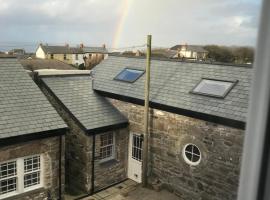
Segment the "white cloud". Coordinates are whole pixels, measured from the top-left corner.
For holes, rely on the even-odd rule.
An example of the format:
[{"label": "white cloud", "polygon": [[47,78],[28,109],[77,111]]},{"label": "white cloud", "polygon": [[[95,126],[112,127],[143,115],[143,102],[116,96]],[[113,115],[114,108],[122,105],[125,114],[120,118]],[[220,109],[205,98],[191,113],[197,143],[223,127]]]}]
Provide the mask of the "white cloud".
[{"label": "white cloud", "polygon": [[[237,45],[246,44],[255,45],[260,2],[253,0],[173,0],[160,1],[154,0],[134,0],[126,18],[119,43],[120,46],[127,46],[145,43],[145,38],[147,34],[152,33],[153,37],[153,44],[157,46],[168,46],[183,42],[202,44],[218,44]],[[12,41],[41,41],[51,43],[59,43],[63,42],[78,43],[84,41],[85,43],[96,44],[106,43],[111,46],[113,40],[114,34],[120,18],[123,12],[122,5],[126,0],[81,0],[77,1],[71,0],[0,0],[0,26],[5,28],[0,29],[1,40]]]}]

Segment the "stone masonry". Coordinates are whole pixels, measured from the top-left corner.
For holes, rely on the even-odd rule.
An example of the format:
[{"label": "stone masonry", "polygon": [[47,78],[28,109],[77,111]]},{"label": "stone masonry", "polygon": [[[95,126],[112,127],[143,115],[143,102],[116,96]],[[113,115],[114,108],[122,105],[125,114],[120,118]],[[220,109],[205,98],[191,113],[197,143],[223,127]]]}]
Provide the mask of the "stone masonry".
[{"label": "stone masonry", "polygon": [[[204,200],[233,200],[237,198],[237,191],[239,178],[241,154],[244,134],[244,130],[237,129],[188,117],[154,109],[150,109],[150,152],[149,156],[150,166],[150,174],[153,180],[157,179],[161,182],[163,187],[173,192],[185,200],[199,199]],[[110,100],[129,120],[130,126],[130,131],[143,133],[143,111],[144,107],[137,105],[116,100]],[[200,164],[196,166],[190,166],[184,160],[182,155],[184,146],[189,143],[193,143],[200,149],[202,156]]]},{"label": "stone masonry", "polygon": [[96,140],[96,151],[95,170],[95,191],[119,182],[125,180],[127,177],[127,172],[128,144],[128,137],[129,137],[127,128],[123,128],[125,129],[121,129],[113,131],[115,138],[115,158],[106,162],[100,162],[99,156],[100,142],[100,135],[97,135]]},{"label": "stone masonry", "polygon": [[[28,142],[17,144],[0,147],[0,162],[4,162],[10,160],[22,157],[34,155],[38,154],[42,154],[44,162],[43,174],[44,180],[44,184],[42,188],[37,189],[7,198],[7,200],[43,200],[49,197],[54,200],[59,199],[59,144],[60,136],[55,136],[57,137],[52,137],[44,139],[30,141]],[[63,152],[64,146],[62,146],[62,154],[61,161],[63,167],[64,161],[64,156]],[[64,189],[64,176],[62,176],[62,189]],[[61,136],[61,137],[64,144],[64,136]],[[62,166],[62,171],[64,175],[64,169]]]},{"label": "stone masonry", "polygon": [[[44,86],[43,84],[39,84],[42,91],[60,115],[67,124],[69,128],[66,135],[66,174],[65,173],[67,191],[72,194],[90,194],[91,190],[92,162],[93,135],[88,135],[78,123],[74,119],[53,96]],[[99,134],[96,135],[95,162],[94,171],[94,177],[95,191],[104,188],[121,181],[127,178],[128,138],[129,136],[127,127],[122,129],[114,130],[115,136],[115,159],[102,163],[99,162]]]}]

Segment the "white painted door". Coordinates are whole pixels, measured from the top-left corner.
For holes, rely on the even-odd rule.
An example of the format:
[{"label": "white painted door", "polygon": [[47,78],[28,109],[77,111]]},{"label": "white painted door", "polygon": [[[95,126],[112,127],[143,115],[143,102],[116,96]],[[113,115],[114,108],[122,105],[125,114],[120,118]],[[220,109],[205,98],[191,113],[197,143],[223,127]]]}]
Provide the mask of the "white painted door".
[{"label": "white painted door", "polygon": [[139,183],[141,183],[142,179],[142,154],[143,142],[143,138],[141,134],[130,133],[129,142],[129,150],[128,169],[128,178],[129,178]]}]

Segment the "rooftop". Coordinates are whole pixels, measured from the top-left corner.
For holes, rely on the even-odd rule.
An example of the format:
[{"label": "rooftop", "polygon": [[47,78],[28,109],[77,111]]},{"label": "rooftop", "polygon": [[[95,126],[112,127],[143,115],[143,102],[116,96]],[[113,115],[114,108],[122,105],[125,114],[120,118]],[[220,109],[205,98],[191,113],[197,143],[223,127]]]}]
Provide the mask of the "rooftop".
[{"label": "rooftop", "polygon": [[176,45],[172,47],[169,49],[174,50],[178,50],[184,47],[185,47],[187,51],[200,52],[209,52],[202,47],[203,46],[195,45]]},{"label": "rooftop", "polygon": [[77,121],[81,125],[83,129],[89,133],[99,132],[101,128],[103,131],[104,129],[108,130],[116,126],[126,126],[128,122],[126,118],[105,98],[99,95],[92,90],[92,82],[91,78],[89,74],[65,75],[44,75],[39,74],[41,75],[41,79],[45,85],[51,92],[55,97],[65,108]]},{"label": "rooftop", "polygon": [[48,131],[56,130],[66,128],[66,125],[55,110],[51,105],[35,83],[33,81],[23,68],[21,64],[15,59],[6,59],[0,59],[0,132],[0,139],[36,133],[42,133],[43,135]]},{"label": "rooftop", "polygon": [[105,54],[108,53],[107,49],[103,47],[78,47],[60,46],[42,45],[40,45],[43,50],[45,53],[58,54],[75,54],[92,53],[101,53]]},{"label": "rooftop", "polygon": [[[246,119],[248,104],[248,98],[251,81],[252,68],[248,67],[198,63],[175,62],[171,60],[151,60],[151,67],[150,100],[150,106],[194,117],[202,118],[211,121],[222,123],[228,119],[230,120],[230,124],[236,123],[242,126]],[[144,95],[144,85],[145,73],[139,79],[132,83],[114,80],[114,79],[124,68],[128,68],[141,70],[145,70],[145,59],[137,58],[131,58],[115,56],[111,56],[94,68],[95,81],[94,82],[94,90],[103,95],[138,103],[143,105]],[[209,96],[204,96],[191,93],[192,89],[203,79],[214,79],[226,81],[237,82],[225,98],[217,98]]]},{"label": "rooftop", "polygon": [[68,70],[73,70],[77,69],[73,67],[72,66],[60,61],[52,59],[20,59],[19,61],[23,66],[25,69],[33,71],[33,70],[46,69],[51,69]]}]

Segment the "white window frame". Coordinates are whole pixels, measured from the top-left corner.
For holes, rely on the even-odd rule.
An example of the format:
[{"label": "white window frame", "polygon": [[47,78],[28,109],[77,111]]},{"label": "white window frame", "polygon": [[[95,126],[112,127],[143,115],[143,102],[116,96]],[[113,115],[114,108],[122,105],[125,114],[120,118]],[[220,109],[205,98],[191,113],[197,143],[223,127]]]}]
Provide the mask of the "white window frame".
[{"label": "white window frame", "polygon": [[269,112],[270,104],[270,30],[270,26],[269,24],[270,14],[269,10],[270,6],[270,0],[264,0],[262,4],[262,10],[260,20],[260,26],[258,35],[253,78],[252,87],[250,95],[250,102],[247,121],[242,161],[241,166],[241,170],[240,183],[238,191],[238,200],[266,200],[270,199],[270,193],[269,189],[270,183],[270,161],[269,152],[265,154],[265,149],[269,148],[267,139],[270,133],[268,129],[268,124],[270,120]]},{"label": "white window frame", "polygon": [[[100,162],[99,160],[100,163],[107,162],[107,161],[115,159],[115,134],[114,132],[112,133],[105,133],[100,135],[100,149],[99,153],[101,152],[101,148],[104,148],[108,146],[112,146],[112,155],[109,157],[104,158],[100,158]],[[108,135],[108,134],[112,134],[112,140],[113,140],[111,145],[109,145],[101,146],[101,136]]]},{"label": "white window frame", "polygon": [[12,159],[12,160],[5,161],[0,163],[0,165],[5,163],[14,162],[15,160],[16,166],[16,175],[8,177],[7,177],[0,179],[1,180],[9,179],[11,178],[16,177],[17,181],[16,179],[16,190],[14,191],[3,194],[1,195],[0,193],[0,199],[12,196],[17,194],[18,186],[18,168],[17,164],[16,159]]},{"label": "white window frame", "polygon": [[[186,163],[192,166],[196,166],[199,165],[199,164],[201,161],[202,156],[201,151],[197,145],[190,143],[189,143],[185,145],[182,151],[182,155]],[[188,157],[187,159],[186,152],[189,152],[191,154],[195,154],[197,156],[199,156],[199,160],[195,162],[191,161]],[[192,152],[186,151],[187,146],[188,146],[190,145],[195,146],[199,151],[200,155],[194,153]]]},{"label": "white window frame", "polygon": [[[11,192],[0,195],[0,199],[1,199],[13,196],[20,194],[37,189],[43,187],[43,181],[44,177],[43,168],[43,155],[41,154],[36,154],[38,155],[34,155],[22,157],[15,159],[10,160],[1,162],[0,164],[16,161],[16,165],[17,173],[15,177],[17,178],[17,181],[16,190]],[[35,185],[24,188],[24,175],[32,172],[29,172],[25,173],[24,170],[24,159],[30,158],[36,156],[40,156],[40,169],[37,171],[40,171],[40,183]]]}]

